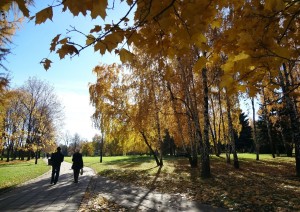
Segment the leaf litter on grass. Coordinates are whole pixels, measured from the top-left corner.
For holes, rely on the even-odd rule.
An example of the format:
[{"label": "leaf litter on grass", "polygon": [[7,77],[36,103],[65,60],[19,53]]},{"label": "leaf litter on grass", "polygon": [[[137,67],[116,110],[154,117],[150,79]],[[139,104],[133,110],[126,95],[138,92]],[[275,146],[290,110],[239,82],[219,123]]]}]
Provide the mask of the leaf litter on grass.
[{"label": "leaf litter on grass", "polygon": [[[161,172],[158,168],[149,170],[141,168],[137,170],[112,166],[113,169],[108,170],[98,173],[101,175],[125,183],[133,183],[138,186],[149,188],[163,193],[178,194],[185,196],[189,199],[205,204],[237,211],[300,211],[300,179],[292,176],[291,170],[295,170],[293,161],[287,162],[281,159],[277,160],[258,161],[246,159],[240,159],[241,168],[237,170],[230,164],[225,163],[225,159],[213,157],[211,161],[211,167],[212,177],[203,181],[200,177],[200,168],[191,169],[187,160],[181,159],[166,161],[164,167],[171,166],[172,172],[168,172],[163,167]],[[104,199],[99,199],[98,204],[102,203],[107,206]],[[117,207],[112,205],[111,207]]]}]

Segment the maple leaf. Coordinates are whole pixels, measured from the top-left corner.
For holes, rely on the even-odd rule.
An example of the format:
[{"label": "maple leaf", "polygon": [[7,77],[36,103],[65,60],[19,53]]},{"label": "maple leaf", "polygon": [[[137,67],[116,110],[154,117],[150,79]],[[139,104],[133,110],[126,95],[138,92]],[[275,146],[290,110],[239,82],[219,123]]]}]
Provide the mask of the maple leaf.
[{"label": "maple leaf", "polygon": [[60,59],[62,59],[66,56],[65,55],[69,54],[71,55],[75,53],[75,54],[79,54],[79,52],[76,48],[75,46],[67,44],[65,44],[61,46],[61,48],[56,51],[59,55]]},{"label": "maple leaf", "polygon": [[118,44],[122,42],[124,37],[123,38],[123,33],[121,32],[114,32],[106,36],[103,42],[106,46],[108,51],[110,52],[115,48],[116,48]]},{"label": "maple leaf", "polygon": [[95,37],[91,34],[87,36],[86,45],[90,45],[91,44],[95,41]]},{"label": "maple leaf", "polygon": [[199,71],[203,70],[201,69],[205,67],[207,60],[206,58],[202,56],[202,57],[199,58],[195,64],[193,68],[193,69],[195,73],[199,73]]},{"label": "maple leaf", "polygon": [[29,11],[27,7],[26,6],[26,1],[22,0],[15,0],[15,2],[17,2],[19,8],[25,17],[29,17]]},{"label": "maple leaf", "polygon": [[43,64],[45,70],[48,70],[50,68],[52,61],[46,58],[47,59],[43,59],[45,60],[40,62]]},{"label": "maple leaf", "polygon": [[128,0],[126,1],[129,6],[133,4],[133,0]]},{"label": "maple leaf", "polygon": [[109,24],[105,24],[105,29],[104,27],[105,31],[108,31],[113,27]]},{"label": "maple leaf", "polygon": [[284,1],[280,0],[266,0],[265,3],[265,9],[272,11],[276,11],[274,12],[280,11],[284,9],[285,9],[285,5]]},{"label": "maple leaf", "polygon": [[119,53],[121,62],[123,63],[130,62],[133,60],[134,54],[127,50],[123,48],[119,51]]},{"label": "maple leaf", "polygon": [[191,39],[192,39],[192,40],[198,48],[200,48],[204,45],[202,44],[205,44],[207,39],[206,38],[202,33],[198,33],[200,34],[194,34]]},{"label": "maple leaf", "polygon": [[61,40],[58,42],[61,44],[66,44],[68,42],[68,38],[65,38]]},{"label": "maple leaf", "polygon": [[104,55],[106,50],[106,46],[102,41],[98,41],[94,46],[94,50],[95,52],[99,50],[101,51],[99,52],[103,55]]},{"label": "maple leaf", "polygon": [[102,27],[98,25],[97,26],[96,24],[94,28],[90,30],[90,33],[96,32],[96,33],[100,31],[101,31]]},{"label": "maple leaf", "polygon": [[91,15],[92,19],[93,19],[97,18],[98,14],[104,21],[107,14],[106,13],[106,9],[108,4],[107,0],[93,0],[93,4],[91,12]]},{"label": "maple leaf", "polygon": [[42,10],[37,13],[36,12],[36,17],[35,24],[39,24],[43,23],[48,19],[50,19],[52,22],[53,12],[51,5],[50,7],[48,7]]},{"label": "maple leaf", "polygon": [[0,1],[0,10],[3,11],[8,11],[10,8],[12,1],[11,0],[3,1],[4,0]]},{"label": "maple leaf", "polygon": [[56,46],[58,41],[61,34],[59,34],[55,37],[54,37],[51,43],[50,52],[55,51]]}]

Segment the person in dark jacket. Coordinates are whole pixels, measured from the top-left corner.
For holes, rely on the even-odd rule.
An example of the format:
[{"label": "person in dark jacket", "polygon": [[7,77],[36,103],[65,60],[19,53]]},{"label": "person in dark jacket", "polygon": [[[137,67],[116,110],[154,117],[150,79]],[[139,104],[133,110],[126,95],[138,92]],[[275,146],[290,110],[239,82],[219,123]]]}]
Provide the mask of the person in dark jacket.
[{"label": "person in dark jacket", "polygon": [[57,151],[51,155],[52,169],[51,181],[50,184],[56,184],[58,180],[59,176],[61,163],[64,161],[64,156],[61,152],[61,148],[59,147],[57,147]]},{"label": "person in dark jacket", "polygon": [[73,163],[72,167],[74,175],[74,183],[78,183],[78,179],[80,171],[83,167],[83,162],[82,155],[83,154],[79,153],[79,149],[78,148],[74,154],[73,153],[72,159]]}]

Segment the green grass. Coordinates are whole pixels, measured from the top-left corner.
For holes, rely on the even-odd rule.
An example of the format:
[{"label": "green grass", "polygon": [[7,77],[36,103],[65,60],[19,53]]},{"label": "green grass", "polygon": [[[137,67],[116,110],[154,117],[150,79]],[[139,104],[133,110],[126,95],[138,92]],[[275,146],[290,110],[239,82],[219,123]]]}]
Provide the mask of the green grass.
[{"label": "green grass", "polygon": [[48,171],[51,167],[46,165],[46,163],[41,159],[38,160],[38,164],[35,164],[35,160],[33,159],[29,161],[24,161],[16,160],[8,162],[2,161],[0,161],[0,191],[6,190],[7,189],[12,188],[20,184],[29,180],[37,177]]}]

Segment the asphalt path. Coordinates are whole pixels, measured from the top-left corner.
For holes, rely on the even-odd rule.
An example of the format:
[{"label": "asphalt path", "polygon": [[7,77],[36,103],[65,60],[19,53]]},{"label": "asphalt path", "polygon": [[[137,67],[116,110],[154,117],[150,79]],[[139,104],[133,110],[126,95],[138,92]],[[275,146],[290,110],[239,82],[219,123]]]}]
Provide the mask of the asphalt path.
[{"label": "asphalt path", "polygon": [[[93,170],[84,166],[84,174],[79,176],[79,183],[73,183],[73,171],[70,163],[63,162],[61,166],[60,176],[56,185],[50,184],[51,171],[50,171],[7,192],[0,194],[0,212],[13,212],[20,211],[24,212],[47,211],[54,212],[58,211],[67,212],[73,212],[78,211],[81,203],[89,201],[84,198],[86,191],[95,195],[104,197],[114,203],[128,209],[127,211],[187,211],[191,212],[206,211],[226,211],[225,209],[217,208],[194,201],[190,201],[181,194],[167,194],[159,193],[152,189],[143,188],[135,186],[134,183],[128,184],[110,180],[104,177],[94,174]],[[90,211],[90,209],[85,209],[83,203],[80,211]],[[115,211],[109,208],[104,211]]]}]

